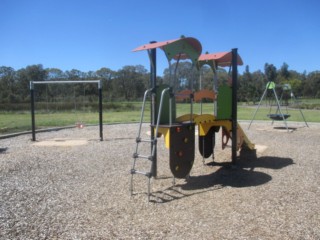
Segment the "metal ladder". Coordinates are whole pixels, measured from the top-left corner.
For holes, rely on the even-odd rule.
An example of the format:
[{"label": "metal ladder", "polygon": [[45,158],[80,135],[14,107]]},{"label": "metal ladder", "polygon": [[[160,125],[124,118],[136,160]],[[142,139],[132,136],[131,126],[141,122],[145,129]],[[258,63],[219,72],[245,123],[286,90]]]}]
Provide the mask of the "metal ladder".
[{"label": "metal ladder", "polygon": [[[155,132],[150,139],[142,139],[141,137],[141,133],[145,109],[145,105],[147,98],[147,97],[151,92],[152,94],[153,89],[152,88],[145,91],[143,101],[141,112],[139,127],[138,132],[136,139],[136,146],[135,151],[133,154],[133,164],[130,172],[131,174],[130,189],[131,197],[133,194],[133,175],[136,174],[140,174],[146,176],[148,179],[148,201],[150,201],[150,184],[151,178],[153,175],[152,166],[156,158],[157,136],[158,136],[160,121],[163,102],[163,97],[166,92],[170,90],[170,88],[166,88],[162,91],[161,96],[159,109]],[[147,160],[151,162],[150,171],[144,171],[136,170],[136,161],[139,159],[143,159]],[[139,145],[142,143],[150,143],[151,145],[151,153],[149,154],[140,154],[139,151]],[[170,123],[171,125],[171,121],[170,119]],[[171,107],[171,102],[170,105]]]}]

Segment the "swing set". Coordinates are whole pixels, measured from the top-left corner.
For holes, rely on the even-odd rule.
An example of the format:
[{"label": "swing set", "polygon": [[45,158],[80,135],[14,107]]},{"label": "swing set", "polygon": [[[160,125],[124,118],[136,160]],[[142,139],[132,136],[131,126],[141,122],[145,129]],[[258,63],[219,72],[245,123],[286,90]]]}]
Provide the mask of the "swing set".
[{"label": "swing set", "polygon": [[[188,178],[193,165],[195,156],[195,128],[198,127],[199,151],[203,158],[207,158],[214,155],[215,139],[215,135],[221,128],[223,137],[222,146],[223,150],[227,144],[229,139],[231,139],[232,164],[236,164],[237,151],[243,148],[253,150],[255,146],[249,140],[238,123],[237,120],[237,93],[236,89],[237,83],[237,66],[242,64],[241,57],[237,54],[237,49],[227,52],[201,55],[202,49],[201,43],[197,39],[190,37],[182,37],[178,39],[161,42],[152,42],[141,46],[133,50],[134,52],[139,51],[146,50],[150,60],[150,88],[145,91],[142,105],[140,121],[137,134],[135,151],[133,154],[133,164],[131,170],[130,193],[133,194],[133,175],[138,174],[145,175],[148,179],[148,200],[150,200],[150,179],[157,176],[157,138],[164,136],[165,145],[169,150],[169,163],[170,169],[173,175],[173,182],[175,182],[175,178]],[[180,92],[176,92],[176,74],[179,60],[191,59],[192,66],[200,70],[203,65],[209,65],[214,73],[213,86],[213,90],[200,89],[198,92],[194,92],[193,85],[193,81],[191,81],[191,88]],[[170,78],[169,85],[158,85],[156,81],[156,52],[157,48],[163,50],[167,58],[169,65]],[[213,100],[214,104],[214,112],[207,114],[202,113],[202,109],[198,115],[193,112],[193,103],[195,100],[200,101],[204,98],[209,98]],[[145,113],[145,105],[148,99],[150,99],[151,111],[151,119],[150,123],[151,133],[150,139],[141,139],[142,126]],[[176,111],[176,100],[180,101],[185,99],[190,99],[190,112],[181,116],[177,116]],[[219,85],[217,71],[218,67],[229,67],[230,82]],[[150,162],[150,169],[141,171],[137,169],[137,163],[138,159],[144,159]],[[150,144],[150,152],[146,153],[141,153],[141,144]],[[171,61],[176,60],[176,65],[173,72]]]},{"label": "swing set", "polygon": [[[32,132],[32,141],[36,141],[36,131],[35,110],[35,86],[38,85],[44,85],[55,84],[53,85],[62,84],[83,84],[88,83],[93,84],[97,84],[98,88],[99,106],[99,133],[100,141],[103,141],[103,128],[102,97],[102,84],[101,80],[73,80],[71,81],[30,81],[31,110]],[[80,129],[84,127],[84,124],[80,121],[78,121],[74,124]],[[75,111],[76,113],[77,102],[76,104],[76,100],[74,103],[75,107]],[[75,97],[75,91],[74,93],[74,99]]]},{"label": "swing set", "polygon": [[[272,121],[272,126],[275,120],[276,121],[283,121],[284,125],[288,132],[289,132],[289,128],[287,123],[287,119],[291,116],[288,112],[288,107],[286,103],[286,114],[281,108],[283,96],[286,91],[290,91],[290,95],[293,100],[294,100],[295,104],[297,104],[297,100],[294,95],[291,88],[290,84],[285,84],[281,86],[282,90],[281,96],[279,100],[276,90],[276,85],[273,81],[269,81],[266,85],[265,89],[258,105],[255,111],[248,127],[249,130],[251,128],[250,127],[255,118],[258,111],[264,99],[268,97],[268,94],[269,95],[273,95],[277,107],[275,113],[271,113],[273,104],[271,100],[269,100],[269,105],[270,107],[269,112],[267,115]],[[302,111],[301,108],[298,108],[306,126],[309,127]]]}]

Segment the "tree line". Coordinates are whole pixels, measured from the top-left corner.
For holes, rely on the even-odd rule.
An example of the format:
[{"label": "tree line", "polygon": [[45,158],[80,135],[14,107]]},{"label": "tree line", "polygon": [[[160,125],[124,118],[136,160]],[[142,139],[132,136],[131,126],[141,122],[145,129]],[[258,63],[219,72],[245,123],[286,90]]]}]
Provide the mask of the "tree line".
[{"label": "tree line", "polygon": [[[83,72],[76,69],[65,71],[55,68],[45,68],[40,64],[36,65],[31,65],[18,70],[5,66],[0,66],[0,104],[7,104],[28,103],[30,100],[30,89],[29,85],[30,81],[91,80],[102,79],[102,88],[104,101],[139,101],[142,99],[144,92],[150,85],[150,73],[143,65],[129,66],[125,66],[117,71],[104,67],[96,71]],[[320,71],[314,71],[307,74],[306,72],[300,73],[293,70],[289,70],[289,66],[284,62],[279,70],[272,64],[266,63],[263,71],[259,70],[250,73],[249,65],[245,67],[245,71],[238,76],[238,100],[246,102],[257,102],[260,98],[268,81],[273,81],[279,86],[285,84],[290,84],[295,95],[299,97],[314,98],[320,98]],[[175,86],[176,91],[192,87],[196,91],[200,89],[212,89],[213,83],[213,71],[207,66],[202,67],[200,71],[193,67],[189,61],[179,63],[178,68],[173,63],[172,67],[164,70],[163,76],[156,77],[159,84],[167,84],[173,81]],[[72,91],[63,86],[52,86],[42,85],[36,92],[38,99],[43,99],[43,101],[52,101],[67,97],[72,98],[75,96],[86,96],[87,100],[92,96],[97,95],[97,87],[91,84],[85,84],[85,86],[76,85]],[[217,69],[219,82],[228,81],[228,70],[224,69]]]}]

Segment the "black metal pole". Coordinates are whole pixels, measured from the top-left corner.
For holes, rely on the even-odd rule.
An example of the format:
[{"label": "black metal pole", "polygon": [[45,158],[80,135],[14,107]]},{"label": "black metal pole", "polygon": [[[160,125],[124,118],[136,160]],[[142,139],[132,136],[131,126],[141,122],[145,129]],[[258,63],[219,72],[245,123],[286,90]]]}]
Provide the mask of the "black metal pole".
[{"label": "black metal pole", "polygon": [[34,85],[32,81],[30,83],[30,93],[31,99],[30,97],[31,101],[31,114],[32,130],[32,141],[36,141],[35,126],[35,115],[34,98]]},{"label": "black metal pole", "polygon": [[102,84],[101,80],[98,84],[99,96],[99,121],[100,137],[100,141],[103,141],[103,115],[102,98]]},{"label": "black metal pole", "polygon": [[[151,140],[153,140],[158,137],[154,133],[156,122],[157,117],[156,110],[156,95],[155,97],[156,91],[156,48],[150,50],[150,85],[153,90],[151,104]],[[154,157],[152,163],[152,175],[153,177],[157,177],[157,146],[154,142],[152,147],[151,145],[151,152],[153,147],[155,148],[154,153]],[[152,41],[149,43],[156,43],[156,41]]]},{"label": "black metal pole", "polygon": [[236,47],[232,50],[232,164],[236,164],[237,154],[237,79],[238,75],[237,68],[237,56],[238,56]]}]

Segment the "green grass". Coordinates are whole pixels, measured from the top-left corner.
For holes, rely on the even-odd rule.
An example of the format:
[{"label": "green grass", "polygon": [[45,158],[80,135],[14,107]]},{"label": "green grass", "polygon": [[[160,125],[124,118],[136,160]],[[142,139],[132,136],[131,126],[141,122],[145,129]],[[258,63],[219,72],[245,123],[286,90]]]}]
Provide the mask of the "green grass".
[{"label": "green grass", "polygon": [[[237,116],[239,120],[251,120],[258,106],[243,106],[239,105],[238,108]],[[288,114],[291,116],[286,120],[291,121],[304,121],[299,109],[294,109],[282,107],[281,110],[283,114]],[[255,117],[255,120],[270,120],[267,115],[271,113],[271,114],[276,113],[276,107],[272,107],[270,113],[270,107],[266,107],[261,105]],[[320,110],[316,110],[302,109],[302,112],[305,117],[307,122],[320,122]],[[177,104],[177,116],[190,112],[190,104]],[[203,113],[213,113],[213,108],[212,103],[203,104]],[[200,104],[194,104],[194,113],[199,114],[200,112]]]},{"label": "green grass", "polygon": [[[76,123],[80,122],[88,125],[93,124],[99,124],[99,117],[98,112],[82,113],[62,112],[64,113],[39,113],[35,115],[36,127],[37,129],[46,128],[65,126],[69,126],[76,125]],[[18,113],[0,113],[0,134],[7,134],[16,132],[27,131],[31,131],[31,114],[27,112],[20,112]],[[135,122],[140,119],[140,111],[116,111],[112,112],[103,112],[103,123],[108,124],[112,123]],[[145,119],[147,122],[150,118],[146,116]]]},{"label": "green grass", "polygon": [[[243,120],[251,120],[253,117],[255,110],[256,112],[256,107],[239,107],[238,110],[238,119]],[[301,110],[307,122],[320,122],[320,110],[310,110],[305,109]],[[295,121],[297,122],[304,121],[300,111],[297,109],[291,109],[285,110],[287,109],[283,108],[281,110],[283,114],[288,114],[291,116],[286,120],[291,121]],[[276,108],[272,108],[271,113],[269,107],[260,107],[255,117],[255,120],[270,120],[270,118],[266,115],[276,113]]]},{"label": "green grass", "polygon": [[[44,112],[40,113],[36,113],[36,125],[37,129],[54,127],[75,125],[77,122],[81,122],[85,124],[99,124],[99,119],[98,112],[61,112],[49,113]],[[31,131],[31,116],[30,112],[0,112],[0,134],[7,134],[15,132],[27,131]],[[103,121],[105,124],[118,123],[125,123],[136,122],[140,120],[140,115],[141,103],[133,103],[132,110],[127,110],[115,109],[111,111],[105,110],[103,112]],[[248,106],[238,105],[238,120],[251,120],[256,109],[256,106]],[[308,123],[309,122],[320,122],[320,110],[313,110],[303,109],[302,111]],[[267,116],[269,113],[270,108],[265,106],[261,106],[256,115],[255,120],[270,120]],[[288,113],[292,116],[287,121],[304,121],[298,109],[288,109]],[[179,116],[190,112],[190,104],[177,104],[177,116]],[[213,113],[213,107],[212,103],[203,104],[203,113]],[[150,103],[145,106],[147,110],[143,121],[150,121]],[[200,104],[193,104],[193,113],[200,114]],[[275,107],[273,107],[271,113],[275,113]],[[285,106],[283,109],[283,113],[287,113]]]}]

